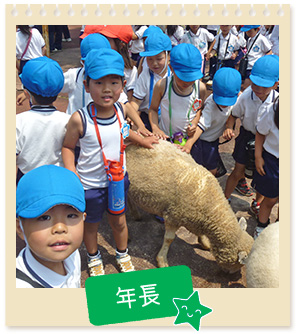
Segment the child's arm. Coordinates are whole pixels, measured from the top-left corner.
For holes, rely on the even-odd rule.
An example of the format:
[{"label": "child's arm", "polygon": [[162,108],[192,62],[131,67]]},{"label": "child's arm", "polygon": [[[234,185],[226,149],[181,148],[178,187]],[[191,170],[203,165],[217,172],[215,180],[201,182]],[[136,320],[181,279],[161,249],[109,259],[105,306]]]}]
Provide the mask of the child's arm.
[{"label": "child's arm", "polygon": [[150,149],[154,148],[152,144],[158,144],[158,138],[157,138],[154,136],[152,136],[144,137],[135,132],[130,129],[128,139],[132,142],[139,145]]},{"label": "child's arm", "polygon": [[217,52],[215,50],[212,52],[214,46],[216,42],[216,39],[214,39],[214,40],[211,44],[205,56],[207,62],[213,55]]},{"label": "child's arm", "polygon": [[261,175],[265,175],[265,172],[263,167],[264,165],[264,160],[262,156],[263,148],[263,144],[265,140],[265,136],[261,134],[258,132],[256,132],[255,141],[255,164],[257,172]]},{"label": "child's arm", "polygon": [[83,127],[81,118],[78,112],[74,112],[71,116],[67,125],[67,129],[63,144],[62,151],[62,157],[64,165],[64,167],[74,172],[79,177],[76,171],[75,162],[75,148],[78,141],[80,137],[83,133]]},{"label": "child's arm", "polygon": [[223,133],[223,138],[227,140],[231,140],[235,135],[233,130],[236,119],[237,118],[231,115],[230,115],[227,120],[226,124],[226,128],[224,132]]},{"label": "child's arm", "polygon": [[165,139],[170,138],[159,128],[158,121],[158,111],[162,97],[165,91],[166,79],[161,79],[155,84],[154,88],[150,107],[148,112],[150,124],[151,124],[153,134],[157,136],[162,139]]},{"label": "child's arm", "polygon": [[[140,117],[137,112],[138,108],[137,105],[138,107],[141,103],[139,101],[139,105],[136,101],[132,101],[134,108],[131,104],[131,102],[124,105],[124,109],[126,117],[129,117],[135,124],[138,128],[138,129],[136,130],[144,136],[152,136],[153,134],[148,130],[146,128]],[[134,98],[132,99],[135,100],[140,101]]]}]

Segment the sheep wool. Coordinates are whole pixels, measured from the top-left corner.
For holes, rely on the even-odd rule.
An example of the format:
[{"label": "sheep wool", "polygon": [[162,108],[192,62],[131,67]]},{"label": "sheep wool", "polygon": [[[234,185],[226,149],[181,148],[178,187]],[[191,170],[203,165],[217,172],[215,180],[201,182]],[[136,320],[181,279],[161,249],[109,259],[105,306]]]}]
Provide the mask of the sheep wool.
[{"label": "sheep wool", "polygon": [[253,243],[253,238],[245,231],[241,229],[235,215],[227,201],[217,179],[203,167],[197,164],[190,155],[183,152],[174,145],[166,141],[160,140],[153,149],[147,149],[129,144],[126,150],[127,166],[130,180],[129,201],[147,212],[163,217],[165,224],[165,231],[164,242],[157,257],[158,267],[168,266],[167,253],[170,245],[174,239],[177,229],[181,226],[198,236],[205,236],[209,239],[210,249],[218,264],[227,272],[235,272],[241,268],[240,260],[249,254]]},{"label": "sheep wool", "polygon": [[279,288],[279,222],[275,223],[271,224],[260,233],[258,237],[255,241],[248,257],[245,261],[246,270],[246,274],[247,288]]}]

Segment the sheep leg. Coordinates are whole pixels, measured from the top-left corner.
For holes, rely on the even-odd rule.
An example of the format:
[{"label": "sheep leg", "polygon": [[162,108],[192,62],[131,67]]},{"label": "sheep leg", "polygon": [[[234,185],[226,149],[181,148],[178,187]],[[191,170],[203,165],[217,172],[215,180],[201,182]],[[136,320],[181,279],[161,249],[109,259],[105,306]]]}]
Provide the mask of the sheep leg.
[{"label": "sheep leg", "polygon": [[199,237],[198,235],[198,239],[199,247],[203,250],[208,250],[209,252],[210,248],[210,243],[208,238],[204,235],[200,235]]},{"label": "sheep leg", "polygon": [[177,228],[169,225],[165,223],[165,231],[163,244],[158,254],[156,259],[157,261],[158,267],[168,267],[167,255],[169,248],[171,244],[175,238],[175,234],[177,230]]}]

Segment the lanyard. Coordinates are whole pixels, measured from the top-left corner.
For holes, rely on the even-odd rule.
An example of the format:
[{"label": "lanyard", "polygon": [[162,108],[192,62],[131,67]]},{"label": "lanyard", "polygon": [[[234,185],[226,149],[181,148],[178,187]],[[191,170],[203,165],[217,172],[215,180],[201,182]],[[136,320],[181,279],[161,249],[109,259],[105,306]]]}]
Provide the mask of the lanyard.
[{"label": "lanyard", "polygon": [[[105,170],[108,176],[110,175],[109,170],[109,163],[105,156],[103,148],[99,130],[96,118],[96,114],[97,114],[94,104],[91,104],[90,107],[90,113],[92,118],[94,122],[97,138],[102,152]],[[126,147],[123,142],[123,136],[120,132],[120,162],[124,170],[123,159],[124,161],[124,151]],[[121,131],[121,127],[122,127],[120,118],[116,109],[114,105],[114,110],[115,112],[119,123],[120,129]]]},{"label": "lanyard", "polygon": [[37,279],[40,284],[41,284],[46,288],[54,288],[45,281],[38,275],[37,275],[29,265],[28,263],[25,255],[26,249],[25,249],[22,256],[23,258],[24,263],[26,268],[31,275],[36,279]]},{"label": "lanyard", "polygon": [[[169,84],[168,98],[169,102],[169,115],[170,121],[169,130],[170,136],[171,138],[173,134],[172,131],[172,121],[171,123],[172,115],[171,97],[171,92],[172,88],[173,80],[174,77],[172,77]],[[195,82],[194,86],[195,85],[196,94],[194,95],[196,96],[188,111],[188,121],[190,121],[190,114],[196,99],[197,99],[198,93],[198,86]]]}]

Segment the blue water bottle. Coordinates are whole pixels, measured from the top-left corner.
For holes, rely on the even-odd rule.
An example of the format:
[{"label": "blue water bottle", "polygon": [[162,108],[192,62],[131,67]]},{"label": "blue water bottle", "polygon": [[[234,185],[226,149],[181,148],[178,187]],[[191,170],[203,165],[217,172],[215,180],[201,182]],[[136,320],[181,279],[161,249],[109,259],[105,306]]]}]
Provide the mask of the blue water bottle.
[{"label": "blue water bottle", "polygon": [[119,161],[110,161],[109,172],[110,172],[108,176],[109,180],[108,195],[108,211],[112,214],[122,214],[125,210],[125,199],[124,178],[123,169]]}]

